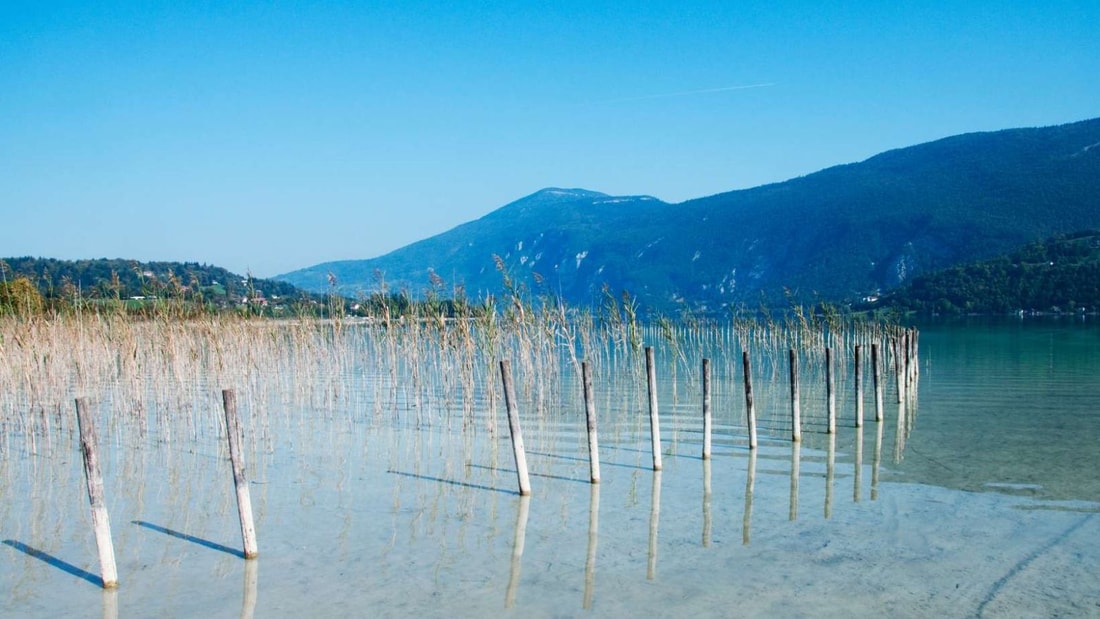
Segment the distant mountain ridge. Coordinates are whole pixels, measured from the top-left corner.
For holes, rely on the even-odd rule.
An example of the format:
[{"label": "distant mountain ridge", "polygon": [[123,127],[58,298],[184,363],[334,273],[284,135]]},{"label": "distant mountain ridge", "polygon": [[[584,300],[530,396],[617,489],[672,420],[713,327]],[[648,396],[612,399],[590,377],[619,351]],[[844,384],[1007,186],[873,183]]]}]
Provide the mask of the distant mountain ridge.
[{"label": "distant mountain ridge", "polygon": [[605,289],[616,295],[625,289],[642,304],[660,310],[724,311],[733,306],[780,302],[789,296],[799,300],[855,301],[910,280],[915,275],[1006,253],[1028,242],[1061,233],[1100,227],[1100,118],[1058,126],[966,134],[881,153],[862,162],[837,166],[783,182],[671,204],[646,196],[613,196],[582,189],[548,188],[504,206],[479,219],[373,259],[325,263],[276,277],[308,290],[325,290],[331,272],[344,293],[376,291],[381,273],[390,287],[406,287],[415,294],[429,286],[429,272],[442,279],[444,292],[460,285],[470,297],[502,290],[494,255],[513,280],[533,291],[555,294],[576,305],[597,302]]}]

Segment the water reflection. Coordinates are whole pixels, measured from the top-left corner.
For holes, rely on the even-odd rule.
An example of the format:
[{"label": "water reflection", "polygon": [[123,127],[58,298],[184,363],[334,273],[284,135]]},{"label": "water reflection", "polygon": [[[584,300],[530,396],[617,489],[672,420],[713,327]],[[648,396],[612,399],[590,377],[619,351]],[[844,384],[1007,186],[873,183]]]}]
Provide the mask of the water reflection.
[{"label": "water reflection", "polygon": [[899,464],[903,456],[905,440],[906,414],[906,407],[904,401],[898,402],[896,428],[893,458],[895,464]]},{"label": "water reflection", "polygon": [[591,609],[594,594],[595,566],[597,548],[600,484],[591,484],[590,499],[589,521],[587,555],[586,559],[584,596],[582,605],[584,609]]},{"label": "water reflection", "polygon": [[521,566],[521,558],[524,550],[525,538],[531,495],[523,495],[519,499],[514,537],[510,574],[505,601],[505,608],[513,608],[514,606],[520,578]]},{"label": "water reflection", "polygon": [[242,609],[240,615],[241,619],[252,619],[253,617],[257,601],[258,581],[258,559],[254,558],[244,561],[244,590],[242,598]]},{"label": "water reflection", "polygon": [[102,615],[103,619],[118,619],[118,588],[112,588],[110,589],[104,589],[102,595]]},{"label": "water reflection", "polygon": [[710,459],[703,460],[703,521],[702,544],[705,548],[710,546],[712,527],[711,502],[712,493],[711,478],[711,463]]},{"label": "water reflection", "polygon": [[647,579],[652,580],[656,577],[657,545],[660,505],[661,481],[662,471],[655,471],[653,475],[652,490],[652,500],[649,532],[648,555]]},{"label": "water reflection", "polygon": [[861,501],[863,446],[863,431],[862,427],[856,428],[855,443],[853,501],[857,503]]},{"label": "water reflection", "polygon": [[748,545],[752,539],[750,534],[756,471],[757,450],[750,450],[749,457],[748,468],[746,478],[745,503],[743,519],[743,545]]},{"label": "water reflection", "polygon": [[884,431],[884,422],[878,421],[876,424],[876,438],[873,457],[871,491],[871,500],[874,501],[878,499],[878,491],[880,471],[882,447]]},{"label": "water reflection", "polygon": [[824,516],[827,520],[832,517],[833,493],[835,474],[835,462],[836,434],[831,432],[828,436],[827,467],[826,468],[826,486],[824,512]]},{"label": "water reflection", "polygon": [[791,445],[790,480],[790,491],[789,520],[793,521],[797,520],[798,512],[799,478],[801,441],[796,442],[792,441]]}]

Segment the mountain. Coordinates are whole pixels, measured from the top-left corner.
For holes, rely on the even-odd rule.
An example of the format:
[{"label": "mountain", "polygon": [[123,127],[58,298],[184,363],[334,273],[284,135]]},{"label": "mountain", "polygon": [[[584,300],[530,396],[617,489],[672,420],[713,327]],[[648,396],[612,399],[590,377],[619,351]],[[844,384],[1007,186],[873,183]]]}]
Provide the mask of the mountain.
[{"label": "mountain", "polygon": [[967,134],[882,153],[859,163],[837,166],[788,181],[671,204],[646,196],[612,196],[580,189],[545,189],[446,232],[373,259],[326,263],[276,277],[309,290],[325,290],[331,272],[344,293],[376,291],[381,273],[388,285],[418,293],[429,286],[431,272],[443,280],[444,292],[460,284],[470,296],[501,291],[503,277],[494,264],[494,254],[511,278],[531,291],[558,294],[574,305],[598,302],[606,286],[613,295],[628,290],[642,305],[661,310],[717,311],[730,307],[797,300],[853,301],[902,284],[916,275],[1005,253],[1028,242],[1060,233],[1100,227],[1100,118],[1065,125]]},{"label": "mountain", "polygon": [[958,265],[939,271],[919,276],[875,302],[867,304],[867,308],[891,308],[901,311],[950,314],[974,313],[981,314],[1003,314],[1013,312],[1097,312],[1100,308],[1100,229],[1070,234],[1062,234],[1029,244],[1009,254],[983,261]]}]

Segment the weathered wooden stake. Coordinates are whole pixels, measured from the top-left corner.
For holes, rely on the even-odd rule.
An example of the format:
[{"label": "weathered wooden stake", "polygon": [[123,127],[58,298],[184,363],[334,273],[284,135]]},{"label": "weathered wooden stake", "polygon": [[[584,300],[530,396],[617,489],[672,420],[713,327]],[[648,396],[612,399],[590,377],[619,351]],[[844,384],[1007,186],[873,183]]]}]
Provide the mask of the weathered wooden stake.
[{"label": "weathered wooden stake", "polygon": [[857,344],[854,348],[854,381],[855,389],[856,411],[855,427],[860,428],[863,426],[864,409],[863,394],[863,381],[861,355],[861,346]]},{"label": "weathered wooden stake", "polygon": [[827,432],[833,435],[836,431],[836,408],[835,383],[831,348],[825,348],[825,366],[827,401],[827,413],[828,425]]},{"label": "weathered wooden stake", "polygon": [[100,562],[102,586],[105,590],[118,587],[118,577],[108,514],[105,504],[103,482],[98,456],[97,437],[92,417],[89,413],[86,398],[77,398],[76,403],[77,419],[93,525]]},{"label": "weathered wooden stake", "polygon": [[249,491],[248,482],[245,476],[241,444],[240,443],[243,432],[236,406],[235,393],[232,389],[226,389],[222,392],[228,439],[229,452],[231,463],[241,527],[244,550],[244,558],[251,559],[258,557],[258,551]]},{"label": "weathered wooden stake", "polygon": [[705,460],[710,459],[712,443],[711,437],[712,431],[711,391],[710,376],[710,368],[709,359],[704,358],[702,361],[702,379],[703,401],[703,443],[702,458]]},{"label": "weathered wooden stake", "polygon": [[873,343],[871,351],[872,353],[872,367],[873,385],[875,396],[875,418],[876,422],[882,422],[884,418],[883,390],[881,372],[881,367],[878,343]]},{"label": "weathered wooden stake", "polygon": [[800,391],[798,359],[795,349],[789,349],[789,364],[791,403],[792,425],[792,441],[801,441],[800,397]]},{"label": "weathered wooden stake", "polygon": [[743,364],[747,422],[749,435],[749,446],[751,450],[757,448],[757,435],[755,411],[753,397],[749,355],[748,351],[743,351]]},{"label": "weathered wooden stake", "polygon": [[593,383],[590,368],[587,361],[582,361],[582,375],[587,427],[590,462],[590,483],[597,484],[600,480],[600,468],[597,431],[597,422],[593,389]]},{"label": "weathered wooden stake", "polygon": [[896,400],[898,404],[904,402],[905,396],[905,388],[903,374],[903,363],[902,359],[903,351],[903,347],[899,338],[895,336],[892,343],[896,389]]},{"label": "weathered wooden stake", "polygon": [[519,419],[516,399],[509,360],[501,360],[500,365],[510,432],[519,484],[519,492],[521,496],[527,496],[531,494],[531,490],[525,452]]},{"label": "weathered wooden stake", "polygon": [[654,471],[662,470],[662,461],[658,407],[654,357],[653,347],[646,347],[645,352],[647,375],[650,422],[651,432],[651,442],[653,466]]}]

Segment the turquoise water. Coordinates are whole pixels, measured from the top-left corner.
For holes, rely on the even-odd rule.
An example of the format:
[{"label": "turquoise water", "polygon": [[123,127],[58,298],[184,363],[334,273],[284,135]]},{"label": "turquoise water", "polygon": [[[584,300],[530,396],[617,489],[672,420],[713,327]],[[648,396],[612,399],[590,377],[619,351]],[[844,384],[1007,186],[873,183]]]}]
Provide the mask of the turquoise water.
[{"label": "turquoise water", "polygon": [[905,461],[897,468],[904,479],[957,489],[1009,491],[1045,499],[1100,501],[1100,326],[1095,319],[1043,319],[955,322],[922,326],[922,371],[918,428],[906,446]]},{"label": "turquoise water", "polygon": [[1100,423],[1100,329],[1088,322],[989,321],[921,325],[919,389],[914,404],[898,407],[891,377],[885,396],[885,421],[876,423],[868,377],[864,428],[854,428],[853,373],[838,371],[838,432],[824,434],[824,393],[813,352],[803,363],[803,442],[790,443],[786,376],[782,367],[754,375],[762,438],[755,453],[746,446],[738,352],[716,360],[714,457],[703,462],[698,377],[681,367],[674,383],[666,362],[659,376],[664,471],[652,472],[644,386],[597,381],[603,482],[589,485],[582,404],[570,385],[537,415],[529,397],[520,403],[533,495],[521,499],[502,409],[495,411],[498,433],[485,432],[491,413],[480,404],[469,419],[430,409],[398,416],[358,402],[349,411],[253,411],[243,402],[250,448],[246,459],[261,558],[247,562],[235,554],[241,542],[225,449],[217,428],[218,409],[199,414],[188,431],[109,425],[104,431],[104,471],[120,576],[120,590],[103,594],[94,582],[98,568],[72,423],[59,420],[31,451],[26,440],[9,440],[0,461],[1,615],[16,617],[111,616],[471,616],[569,617],[574,616],[1086,616],[1100,616],[1097,439]]}]

